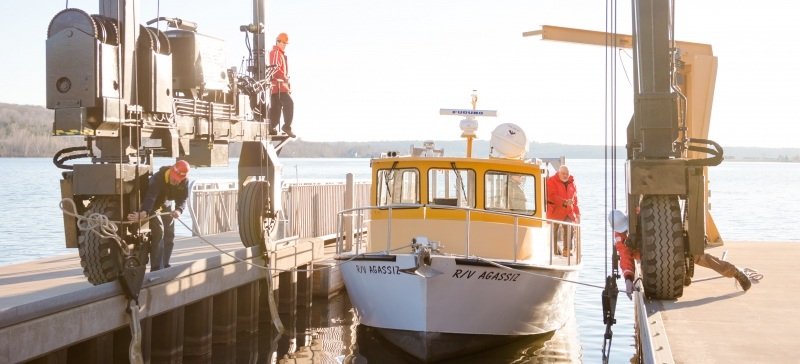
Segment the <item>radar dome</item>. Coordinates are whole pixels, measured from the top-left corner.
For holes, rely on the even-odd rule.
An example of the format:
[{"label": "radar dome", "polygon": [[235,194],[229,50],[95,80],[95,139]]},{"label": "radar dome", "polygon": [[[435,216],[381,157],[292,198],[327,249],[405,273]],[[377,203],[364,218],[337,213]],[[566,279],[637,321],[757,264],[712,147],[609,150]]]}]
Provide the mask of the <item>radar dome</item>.
[{"label": "radar dome", "polygon": [[512,159],[524,157],[528,150],[529,144],[523,130],[517,125],[509,123],[505,123],[496,127],[492,133],[490,144],[493,151],[495,151],[503,157]]}]

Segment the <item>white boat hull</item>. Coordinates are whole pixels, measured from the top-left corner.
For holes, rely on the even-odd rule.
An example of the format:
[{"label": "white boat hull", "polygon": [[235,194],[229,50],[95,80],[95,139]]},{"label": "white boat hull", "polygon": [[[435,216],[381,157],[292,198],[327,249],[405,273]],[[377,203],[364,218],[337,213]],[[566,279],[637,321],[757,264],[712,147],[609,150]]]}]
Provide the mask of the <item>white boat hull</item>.
[{"label": "white boat hull", "polygon": [[[560,279],[577,281],[580,266],[552,266],[509,264],[515,269],[505,269],[480,261],[449,256],[433,255],[426,279],[421,275],[405,273],[401,270],[416,268],[414,254],[370,256],[345,262],[340,268],[351,301],[362,324],[381,329],[385,336],[396,344],[403,340],[427,342],[444,334],[505,336],[514,337],[547,333],[559,329],[573,312],[574,284]],[[402,335],[402,331],[407,331],[409,335]],[[433,271],[440,273],[432,276]]]}]

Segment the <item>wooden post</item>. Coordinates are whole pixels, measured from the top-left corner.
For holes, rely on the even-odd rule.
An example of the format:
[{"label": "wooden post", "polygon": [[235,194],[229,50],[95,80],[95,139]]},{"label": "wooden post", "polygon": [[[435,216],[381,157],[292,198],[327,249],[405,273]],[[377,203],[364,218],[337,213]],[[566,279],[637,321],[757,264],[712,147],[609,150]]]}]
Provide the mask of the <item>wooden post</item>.
[{"label": "wooden post", "polygon": [[72,363],[98,364],[113,362],[113,333],[107,333],[91,339],[90,339],[69,347],[67,350],[67,362]]},{"label": "wooden post", "polygon": [[259,309],[258,305],[259,301],[259,286],[257,282],[254,282],[237,288],[237,333],[254,333],[258,331]]},{"label": "wooden post", "polygon": [[184,324],[184,307],[179,307],[173,310],[163,313],[153,318],[152,322],[151,341],[151,364],[164,363],[181,363],[183,354]]},{"label": "wooden post", "polygon": [[290,313],[294,311],[297,297],[297,271],[292,271],[290,272],[283,272],[279,273],[279,291],[278,313]]},{"label": "wooden post", "polygon": [[[344,241],[343,251],[351,251],[353,244],[353,221],[352,212],[346,216],[343,216],[343,230],[346,234]],[[347,173],[346,178],[344,200],[344,210],[352,209],[354,206],[354,177],[352,173]]]},{"label": "wooden post", "polygon": [[212,341],[214,345],[226,345],[235,343],[236,339],[237,323],[237,291],[234,289],[223,292],[213,297]]},{"label": "wooden post", "polygon": [[313,283],[313,272],[310,270],[314,268],[311,263],[298,267],[297,276],[297,304],[307,307],[311,306]]},{"label": "wooden post", "polygon": [[186,306],[185,311],[184,353],[184,358],[191,362],[203,361],[204,358],[210,358],[212,353],[213,312],[213,296]]}]

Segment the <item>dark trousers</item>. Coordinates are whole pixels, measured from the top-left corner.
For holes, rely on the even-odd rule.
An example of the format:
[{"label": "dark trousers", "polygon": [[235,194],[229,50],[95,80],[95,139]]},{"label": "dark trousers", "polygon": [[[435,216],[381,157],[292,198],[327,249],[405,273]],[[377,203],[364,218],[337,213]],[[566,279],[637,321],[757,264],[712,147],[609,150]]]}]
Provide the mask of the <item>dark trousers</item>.
[{"label": "dark trousers", "polygon": [[271,130],[276,130],[280,120],[281,112],[283,113],[284,123],[283,130],[291,130],[291,126],[293,118],[293,112],[294,106],[293,101],[289,93],[280,92],[278,93],[271,94],[270,99],[270,107],[268,116]]},{"label": "dark trousers", "polygon": [[[174,246],[174,239],[175,235],[174,226],[174,218],[170,215],[159,215],[150,220],[151,237],[150,246],[150,258],[151,272],[166,268],[170,266],[169,262]],[[171,208],[170,210],[162,212],[171,212]]]}]

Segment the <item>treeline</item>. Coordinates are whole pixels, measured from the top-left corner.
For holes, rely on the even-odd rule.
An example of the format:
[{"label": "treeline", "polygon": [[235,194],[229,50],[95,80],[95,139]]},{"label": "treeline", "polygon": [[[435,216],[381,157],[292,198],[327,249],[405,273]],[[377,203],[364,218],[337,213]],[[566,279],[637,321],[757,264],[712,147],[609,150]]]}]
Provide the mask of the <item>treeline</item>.
[{"label": "treeline", "polygon": [[[39,106],[0,103],[0,157],[52,157],[57,152],[65,148],[85,145],[82,137],[76,136],[68,136],[56,137],[52,136],[52,130],[55,111]],[[415,142],[309,142],[299,139],[285,145],[281,152],[281,156],[288,157],[317,158],[328,157],[332,158],[377,157],[383,152],[391,150],[407,152],[410,144]],[[241,143],[233,143],[230,152],[231,157],[238,157],[241,147]],[[415,145],[421,145],[420,141]]]},{"label": "treeline", "polygon": [[[0,157],[53,157],[56,152],[65,148],[85,145],[82,137],[52,137],[52,126],[54,118],[54,112],[41,106],[19,105],[0,103]],[[310,142],[299,138],[285,145],[280,152],[281,157],[310,158],[367,158],[378,157],[383,153],[394,151],[401,155],[409,154],[411,146],[421,147],[424,140],[408,141],[334,142]],[[555,158],[563,156],[569,159],[602,159],[612,154],[602,146],[531,142],[526,158]],[[800,162],[800,148],[778,148],[732,147],[724,146],[725,159],[729,161],[762,160],[789,162]],[[435,141],[436,148],[442,148],[447,155],[466,156],[466,144],[462,139],[452,141]],[[491,149],[488,140],[475,140],[473,147],[473,156],[488,156]],[[230,150],[230,157],[238,157],[241,149],[241,143],[233,143]],[[626,154],[623,145],[616,148],[617,158],[624,158]]]},{"label": "treeline", "polygon": [[83,145],[78,137],[52,137],[52,125],[54,112],[39,106],[0,104],[0,157],[52,157],[57,151],[70,146]]}]

